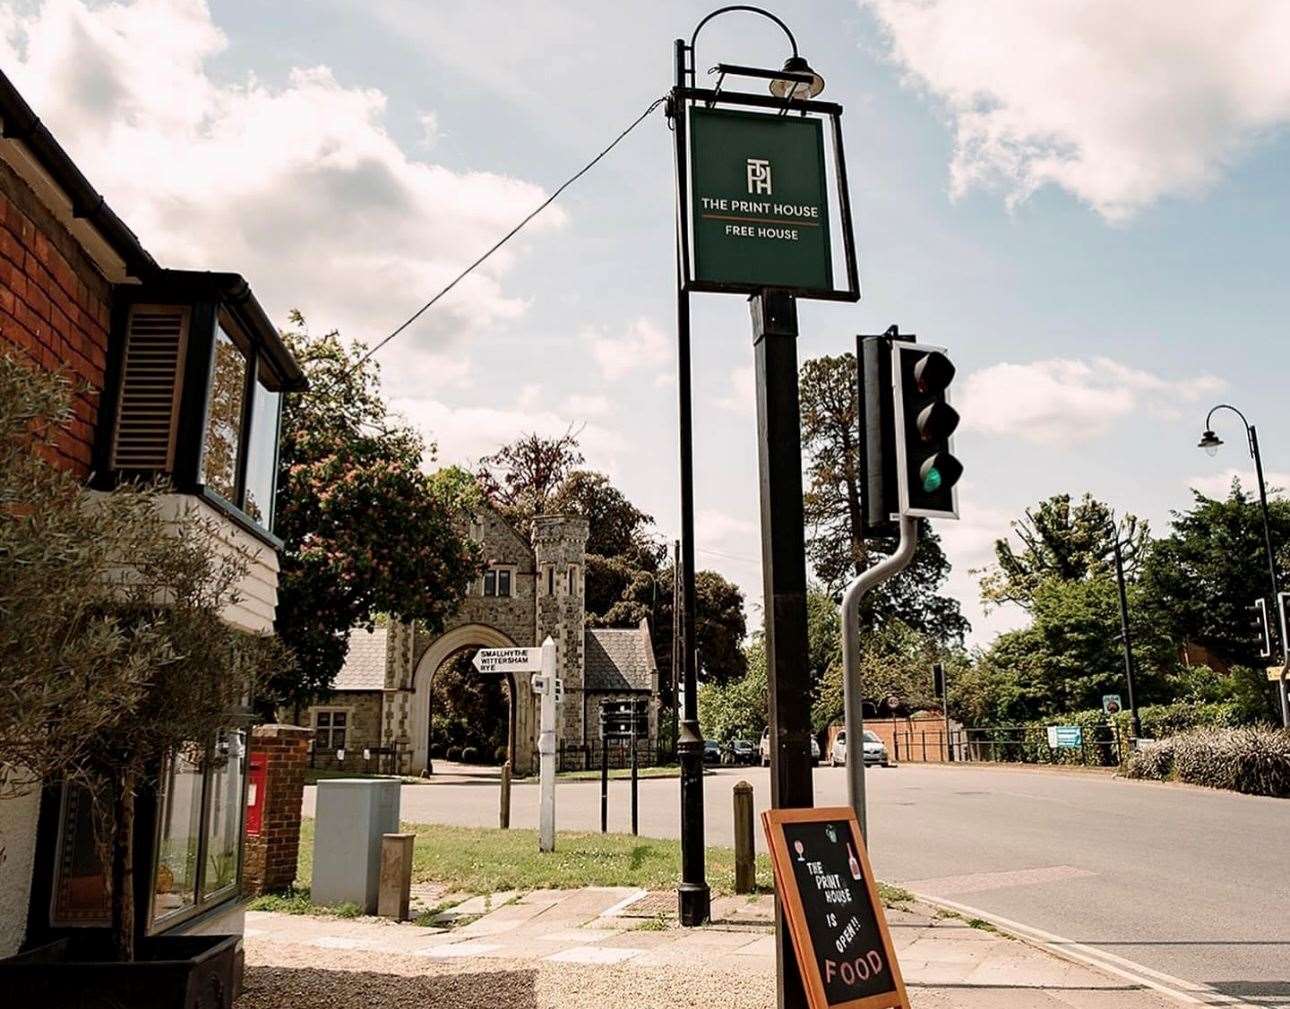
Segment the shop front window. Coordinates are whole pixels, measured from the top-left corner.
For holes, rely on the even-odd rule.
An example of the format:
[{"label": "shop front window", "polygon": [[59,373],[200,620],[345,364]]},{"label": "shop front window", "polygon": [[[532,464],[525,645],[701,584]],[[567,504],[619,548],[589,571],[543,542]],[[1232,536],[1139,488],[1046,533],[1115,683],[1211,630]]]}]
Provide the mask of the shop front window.
[{"label": "shop front window", "polygon": [[238,879],[242,814],[242,785],[244,774],[245,734],[240,731],[227,731],[221,733],[212,755],[208,787],[208,806],[202,896],[209,898],[235,885]]},{"label": "shop front window", "polygon": [[162,780],[159,799],[160,819],[154,877],[153,922],[158,921],[192,906],[196,899],[199,848],[201,837],[203,778],[202,768],[192,753],[181,750],[168,760]]}]

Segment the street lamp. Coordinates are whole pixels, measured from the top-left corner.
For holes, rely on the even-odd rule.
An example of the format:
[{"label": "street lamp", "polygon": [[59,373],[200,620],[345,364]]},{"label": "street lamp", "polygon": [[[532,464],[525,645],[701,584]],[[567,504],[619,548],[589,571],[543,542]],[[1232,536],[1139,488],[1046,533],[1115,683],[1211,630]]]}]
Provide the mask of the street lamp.
[{"label": "street lamp", "polygon": [[[1254,461],[1258,486],[1268,572],[1272,591],[1270,598],[1274,609],[1278,602],[1279,585],[1272,539],[1265,483],[1256,429],[1246,418],[1240,410],[1228,404],[1219,404],[1212,408],[1207,415],[1204,431],[1197,445],[1212,457],[1216,455],[1219,447],[1224,443],[1212,429],[1212,417],[1219,410],[1229,410],[1239,417],[1246,431],[1250,455]],[[1283,655],[1286,644],[1282,641]]]}]

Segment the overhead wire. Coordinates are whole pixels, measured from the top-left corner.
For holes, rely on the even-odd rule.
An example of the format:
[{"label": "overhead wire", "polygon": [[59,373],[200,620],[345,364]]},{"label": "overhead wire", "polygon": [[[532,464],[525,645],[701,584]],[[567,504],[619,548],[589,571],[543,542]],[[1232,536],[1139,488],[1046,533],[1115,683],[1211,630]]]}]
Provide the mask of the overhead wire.
[{"label": "overhead wire", "polygon": [[666,95],[654,101],[629,125],[593,158],[552,192],[549,196],[487,250],[463,270],[407,319],[365,353],[357,363],[361,365],[409,327],[467,276],[490,257],[552,203],[569,187],[598,163],[657,108],[668,100]]}]

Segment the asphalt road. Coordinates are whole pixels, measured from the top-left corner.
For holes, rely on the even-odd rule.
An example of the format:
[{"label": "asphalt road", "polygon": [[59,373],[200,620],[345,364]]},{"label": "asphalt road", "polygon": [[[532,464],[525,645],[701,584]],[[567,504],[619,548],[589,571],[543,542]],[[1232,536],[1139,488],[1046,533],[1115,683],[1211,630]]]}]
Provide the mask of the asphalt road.
[{"label": "asphalt road", "polygon": [[[1290,801],[1115,779],[1110,776],[1013,768],[908,765],[869,771],[871,857],[879,877],[1038,928],[1258,1006],[1290,1008]],[[405,821],[496,826],[498,790],[495,775],[473,772],[438,775],[430,784],[404,786],[401,815]],[[757,810],[769,806],[769,772],[760,768],[719,769],[705,777],[707,843],[732,844],[731,789],[741,778],[753,784]],[[641,834],[676,838],[679,830],[679,790],[676,778],[640,781]],[[560,781],[557,788],[558,829],[599,829],[599,782]],[[816,805],[845,805],[844,771],[821,766],[814,772]],[[517,782],[513,787],[512,825],[536,827],[539,790],[535,783]],[[610,830],[630,829],[628,783],[614,780],[610,795]],[[313,788],[306,789],[305,810],[312,815]]]}]

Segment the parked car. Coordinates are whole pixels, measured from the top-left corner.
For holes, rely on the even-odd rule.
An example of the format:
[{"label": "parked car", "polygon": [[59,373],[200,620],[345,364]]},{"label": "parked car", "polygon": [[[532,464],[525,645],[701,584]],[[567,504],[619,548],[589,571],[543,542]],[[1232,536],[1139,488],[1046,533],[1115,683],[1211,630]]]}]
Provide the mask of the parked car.
[{"label": "parked car", "polygon": [[708,740],[704,741],[703,762],[706,764],[721,764],[721,748],[719,743],[715,740]]},{"label": "parked car", "polygon": [[751,741],[747,740],[737,739],[732,742],[730,750],[732,761],[735,765],[751,765],[757,761],[757,753]]},{"label": "parked car", "polygon": [[[864,734],[863,757],[866,766],[878,766],[889,767],[890,763],[887,748],[880,738],[873,732],[865,729]],[[830,753],[830,764],[835,767],[845,765],[847,757],[846,729],[838,732]]]},{"label": "parked car", "polygon": [[[759,748],[759,753],[761,766],[770,766],[770,731],[768,727],[764,730]],[[821,759],[821,749],[817,738],[813,734],[810,738],[810,748],[812,764],[817,766]]]}]

